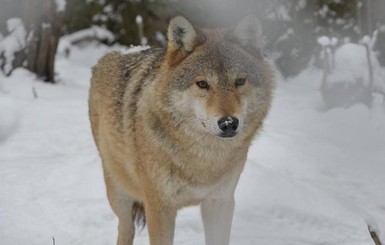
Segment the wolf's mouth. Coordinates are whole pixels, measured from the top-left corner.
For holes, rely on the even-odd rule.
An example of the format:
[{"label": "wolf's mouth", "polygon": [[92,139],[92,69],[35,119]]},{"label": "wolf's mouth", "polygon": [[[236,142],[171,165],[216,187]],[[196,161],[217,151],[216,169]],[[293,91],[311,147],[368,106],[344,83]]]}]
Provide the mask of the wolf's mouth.
[{"label": "wolf's mouth", "polygon": [[225,133],[223,132],[218,135],[218,136],[222,138],[231,138],[237,135],[237,133],[235,132],[231,132]]}]

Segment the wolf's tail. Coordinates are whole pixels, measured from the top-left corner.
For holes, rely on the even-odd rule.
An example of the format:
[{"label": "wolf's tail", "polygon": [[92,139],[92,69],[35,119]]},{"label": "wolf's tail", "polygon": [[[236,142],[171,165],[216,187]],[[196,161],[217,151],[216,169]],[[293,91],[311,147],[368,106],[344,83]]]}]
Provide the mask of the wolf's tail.
[{"label": "wolf's tail", "polygon": [[144,228],[146,224],[146,220],[144,207],[142,203],[138,202],[134,202],[132,209],[132,218],[135,224],[138,228],[142,229]]}]

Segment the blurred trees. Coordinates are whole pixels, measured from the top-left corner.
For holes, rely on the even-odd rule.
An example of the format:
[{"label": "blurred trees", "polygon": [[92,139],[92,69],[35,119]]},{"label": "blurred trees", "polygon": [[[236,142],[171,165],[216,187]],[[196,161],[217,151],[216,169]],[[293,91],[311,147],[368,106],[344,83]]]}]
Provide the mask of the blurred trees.
[{"label": "blurred trees", "polygon": [[61,13],[55,10],[55,3],[66,0],[0,0],[1,11],[0,18],[0,31],[3,35],[7,36],[6,19],[19,16],[23,21],[29,35],[28,44],[13,62],[15,66],[24,66],[42,76],[48,81],[54,81],[53,70],[53,54],[56,49],[58,37],[63,34],[69,34],[95,25],[104,27],[114,33],[117,42],[127,45],[137,45],[141,43],[135,19],[139,14],[142,18],[144,23],[144,33],[150,45],[162,45],[167,26],[167,22],[171,16],[179,14],[185,15],[194,22],[203,27],[229,27],[247,13],[254,13],[262,20],[265,31],[266,51],[274,60],[282,74],[287,77],[296,75],[315,59],[315,54],[320,53],[321,49],[316,41],[319,36],[324,35],[344,40],[358,41],[366,34],[372,35],[377,29],[377,41],[374,48],[382,65],[385,65],[385,27],[381,28],[385,23],[384,0],[208,0],[75,0],[67,0],[65,12]]},{"label": "blurred trees", "polygon": [[[15,49],[16,53],[12,55],[4,55],[4,52],[9,51],[4,49],[11,49],[12,43],[3,43],[3,55],[0,54],[3,60],[2,63],[11,62],[12,67],[4,72],[9,75],[15,67],[24,66],[46,81],[51,82],[55,82],[54,69],[54,64],[57,46],[61,33],[64,17],[64,5],[58,6],[58,1],[50,0],[22,0],[14,1],[0,0],[1,11],[0,20],[0,32],[4,34],[10,36],[18,34],[17,40],[21,43],[19,48]],[[9,26],[9,18],[22,21],[16,23],[19,26]],[[19,33],[15,33],[16,28],[20,29]],[[22,35],[25,40],[20,40]],[[12,59],[11,61],[6,59]]]},{"label": "blurred trees", "polygon": [[[348,38],[353,41],[361,39],[363,35],[373,33],[381,24],[385,24],[384,5],[384,0],[249,0],[162,0],[158,1],[144,0],[128,0],[124,1],[112,0],[68,0],[68,7],[66,12],[67,20],[67,32],[72,32],[93,25],[103,25],[116,35],[118,42],[125,44],[140,44],[137,27],[134,20],[138,14],[144,18],[144,32],[150,44],[155,45],[159,44],[156,37],[161,33],[165,34],[167,20],[172,16],[178,14],[184,15],[199,25],[205,27],[229,27],[240,18],[248,13],[254,13],[260,18],[265,28],[266,44],[267,51],[274,60],[284,76],[292,76],[297,74],[305,68],[314,57],[315,53],[320,52],[320,48],[316,41],[318,36],[324,35],[336,37],[341,40]],[[385,55],[384,44],[379,43],[377,48],[380,52],[379,56],[385,61]]]},{"label": "blurred trees", "polygon": [[263,19],[264,25],[270,28],[266,31],[267,43],[267,50],[275,62],[278,68],[285,77],[296,75],[308,65],[315,51],[316,39],[315,39],[317,28],[316,10],[318,1],[312,0],[305,1],[297,0],[292,0],[290,1],[277,1],[273,8],[268,12],[265,15]]},{"label": "blurred trees", "polygon": [[120,43],[128,45],[135,44],[140,44],[138,29],[135,22],[136,16],[140,15],[144,21],[144,32],[150,43],[154,45],[157,41],[157,33],[164,33],[167,25],[167,18],[172,15],[169,7],[171,2],[167,1],[153,1],[145,0],[139,1],[135,0],[131,1],[111,0],[68,0],[66,12],[66,31],[70,33],[95,25],[103,26],[116,35],[116,40]]}]

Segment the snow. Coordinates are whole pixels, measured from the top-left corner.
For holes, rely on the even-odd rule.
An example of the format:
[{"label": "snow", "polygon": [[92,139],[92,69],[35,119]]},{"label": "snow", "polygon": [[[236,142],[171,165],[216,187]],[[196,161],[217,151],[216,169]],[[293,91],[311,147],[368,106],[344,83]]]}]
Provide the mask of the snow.
[{"label": "snow", "polygon": [[66,0],[55,0],[56,8],[56,12],[61,12],[65,11],[66,6],[67,2]]},{"label": "snow", "polygon": [[115,41],[115,37],[113,33],[106,29],[98,26],[92,26],[92,27],[78,31],[68,35],[65,36],[59,41],[64,43],[67,45],[77,43],[82,41],[97,40],[104,40],[108,42],[109,43],[111,43]]},{"label": "snow", "polygon": [[318,15],[322,17],[323,18],[325,18],[326,17],[328,12],[330,11],[328,6],[326,5],[327,4],[323,5],[321,9],[318,10]]},{"label": "snow", "polygon": [[146,50],[150,48],[149,46],[130,46],[132,47],[122,49],[121,48],[120,53],[124,55],[130,54],[139,53],[142,51]]},{"label": "snow", "polygon": [[327,36],[323,36],[319,37],[317,41],[318,41],[319,45],[324,46],[322,47],[329,46],[331,41],[330,40]]},{"label": "snow", "polygon": [[165,46],[166,44],[166,37],[159,31],[158,30],[155,34],[155,38],[161,45]]},{"label": "snow", "polygon": [[[231,244],[250,245],[260,244],[273,245],[307,245],[311,244],[340,245],[373,245],[367,226],[371,226],[385,242],[385,175],[385,108],[377,99],[371,110],[361,105],[322,111],[322,100],[319,93],[321,71],[310,68],[298,76],[286,82],[279,80],[272,109],[266,121],[264,130],[251,147],[246,165],[236,192],[236,206],[232,231]],[[112,50],[121,50],[120,46],[109,47],[92,43],[84,47],[71,46],[71,57],[57,56],[56,72],[60,83],[56,85],[41,83],[31,72],[18,68],[7,78],[0,74],[0,84],[5,92],[0,91],[0,231],[1,243],[9,245],[28,244],[52,244],[52,236],[57,244],[114,244],[117,232],[117,220],[111,210],[106,198],[100,159],[92,139],[87,110],[87,99],[91,68],[100,56]],[[203,228],[197,206],[179,211],[176,225],[175,244],[191,245],[204,244]],[[136,245],[148,244],[148,234],[145,230],[137,233]],[[34,99],[31,88],[34,83],[39,99]]]},{"label": "snow", "polygon": [[296,7],[296,11],[299,11],[305,8],[306,8],[307,4],[306,0],[299,0]]},{"label": "snow", "polygon": [[[343,82],[345,84],[350,83],[354,84],[358,81],[364,85],[369,85],[369,78],[368,63],[366,51],[365,47],[363,45],[348,43],[343,45],[338,49],[336,50],[335,57],[335,69],[328,80],[331,83],[339,83]],[[380,91],[385,91],[385,76],[384,69],[380,65],[376,57],[375,58],[375,53],[371,51],[370,56],[373,68],[374,86]],[[367,35],[363,40],[363,43],[370,44],[371,40]]]},{"label": "snow", "polygon": [[[4,58],[4,67],[3,69],[6,74],[10,73],[12,70],[12,63],[15,57],[14,58],[15,53],[22,50],[26,45],[26,36],[27,34],[23,23],[21,19],[17,18],[11,18],[7,20],[7,26],[8,34],[4,38],[0,38],[0,54],[3,54]],[[0,64],[2,63],[0,57]]]},{"label": "snow", "polygon": [[369,45],[371,44],[371,40],[370,36],[366,35],[365,35],[362,40],[363,43]]},{"label": "snow", "polygon": [[284,6],[280,5],[277,8],[276,6],[275,13],[278,18],[277,18],[278,20],[289,21],[291,20],[291,18],[289,14],[287,9]]},{"label": "snow", "polygon": [[332,37],[330,41],[330,45],[334,47],[336,47],[338,43],[338,39],[336,37]]},{"label": "snow", "polygon": [[290,21],[291,19],[291,18],[286,7],[283,5],[277,5],[274,9],[274,11],[270,13],[265,17],[268,19],[275,20]]},{"label": "snow", "polygon": [[103,12],[106,13],[112,13],[114,10],[112,5],[110,4],[108,5],[103,8]]},{"label": "snow", "polygon": [[346,24],[346,20],[345,20],[341,18],[337,18],[335,22],[336,22],[337,25],[342,25]]},{"label": "snow", "polygon": [[97,14],[93,16],[92,20],[95,22],[101,21],[102,22],[107,22],[108,18],[108,16],[104,14]]},{"label": "snow", "polygon": [[136,24],[138,25],[142,25],[143,24],[143,20],[142,16],[138,15],[137,14],[135,21],[136,19]]},{"label": "snow", "polygon": [[43,29],[51,28],[52,24],[51,26],[51,23],[49,23],[43,22],[41,25]]},{"label": "snow", "polygon": [[142,37],[141,40],[141,45],[143,46],[147,46],[148,42],[147,38],[146,37]]}]

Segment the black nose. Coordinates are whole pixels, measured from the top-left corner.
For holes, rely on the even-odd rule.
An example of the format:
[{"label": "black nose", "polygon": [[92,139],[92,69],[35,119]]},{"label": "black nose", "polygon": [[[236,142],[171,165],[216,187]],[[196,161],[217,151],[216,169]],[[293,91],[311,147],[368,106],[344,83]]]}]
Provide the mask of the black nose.
[{"label": "black nose", "polygon": [[223,117],[218,121],[218,125],[220,129],[221,129],[223,133],[220,135],[223,137],[231,137],[235,136],[236,133],[235,133],[237,129],[239,124],[239,120],[235,117]]}]

